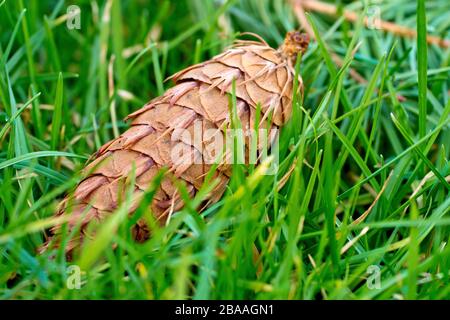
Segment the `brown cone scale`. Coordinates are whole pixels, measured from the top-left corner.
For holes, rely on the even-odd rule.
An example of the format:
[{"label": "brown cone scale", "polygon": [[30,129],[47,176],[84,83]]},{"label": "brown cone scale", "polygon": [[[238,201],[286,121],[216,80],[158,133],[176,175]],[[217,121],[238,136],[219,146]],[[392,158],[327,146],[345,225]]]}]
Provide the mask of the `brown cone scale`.
[{"label": "brown cone scale", "polygon": [[[292,93],[295,60],[299,52],[305,52],[309,41],[308,36],[295,31],[288,33],[282,46],[277,50],[270,47],[264,40],[254,41],[239,40],[230,48],[212,59],[185,69],[172,76],[175,85],[164,93],[127,117],[131,122],[131,127],[117,138],[101,147],[83,171],[85,177],[70,195],[60,203],[56,215],[69,215],[67,233],[77,226],[81,229],[67,246],[66,251],[68,255],[81,244],[89,224],[101,222],[116,210],[124,196],[124,184],[133,169],[135,177],[134,195],[130,215],[135,210],[156,174],[164,167],[168,170],[155,194],[150,208],[156,219],[163,223],[171,213],[183,208],[183,202],[173,179],[183,181],[190,196],[194,196],[201,187],[212,165],[204,160],[211,138],[205,136],[199,141],[189,141],[182,132],[193,132],[197,127],[203,132],[213,128],[217,134],[224,135],[226,129],[231,127],[229,97],[232,91],[232,82],[235,81],[236,105],[237,113],[243,128],[253,128],[258,103],[261,108],[260,120],[271,119],[271,128],[278,128],[289,120],[292,110]],[[217,184],[206,200],[205,206],[218,201],[224,192],[231,173],[230,166],[224,163],[213,172]],[[145,241],[149,236],[149,231],[144,221],[140,219],[131,232],[137,241]],[[173,160],[171,149],[181,144],[195,163]],[[60,224],[51,229],[52,237],[40,248],[40,252],[49,247],[58,245],[58,235],[62,229]],[[302,82],[299,76],[299,89],[302,90]]]}]

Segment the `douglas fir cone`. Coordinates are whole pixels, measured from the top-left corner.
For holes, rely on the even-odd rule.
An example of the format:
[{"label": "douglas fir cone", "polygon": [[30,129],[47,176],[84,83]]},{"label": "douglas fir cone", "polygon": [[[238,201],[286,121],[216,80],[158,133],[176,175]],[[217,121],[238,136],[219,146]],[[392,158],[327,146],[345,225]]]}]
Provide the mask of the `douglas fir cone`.
[{"label": "douglas fir cone", "polygon": [[[93,160],[83,171],[84,178],[72,193],[60,203],[56,216],[69,215],[68,228],[64,228],[68,233],[76,227],[81,228],[67,245],[66,252],[70,256],[75,248],[79,247],[84,237],[88,237],[87,228],[90,222],[101,222],[117,209],[124,196],[129,176],[136,176],[130,214],[134,212],[153,179],[163,166],[167,170],[149,208],[157,220],[163,224],[171,213],[182,208],[183,202],[173,179],[183,180],[190,196],[194,196],[201,187],[207,174],[214,164],[209,153],[215,133],[225,139],[226,130],[232,127],[230,109],[232,89],[235,81],[236,113],[243,128],[258,128],[263,125],[269,129],[278,128],[287,122],[292,112],[292,92],[295,60],[299,53],[305,51],[309,41],[308,36],[295,31],[288,33],[284,42],[278,50],[271,48],[264,40],[254,41],[239,40],[229,49],[208,61],[192,66],[171,76],[176,85],[126,118],[132,120],[131,127],[117,138],[107,143],[93,156]],[[230,156],[225,152],[214,172],[215,187],[208,196],[202,208],[219,200],[225,189],[231,173],[230,167],[226,160]],[[149,236],[149,228],[141,218],[131,230],[136,241],[145,241]],[[62,225],[56,225],[51,229],[52,237],[39,249],[42,251],[59,243],[58,235],[63,230]],[[173,150],[181,146],[183,156],[173,157]],[[246,142],[244,157],[248,160],[249,150]],[[200,135],[200,139],[187,139],[192,135]],[[299,76],[299,90],[302,90],[302,82]],[[262,146],[258,144],[258,153]]]}]

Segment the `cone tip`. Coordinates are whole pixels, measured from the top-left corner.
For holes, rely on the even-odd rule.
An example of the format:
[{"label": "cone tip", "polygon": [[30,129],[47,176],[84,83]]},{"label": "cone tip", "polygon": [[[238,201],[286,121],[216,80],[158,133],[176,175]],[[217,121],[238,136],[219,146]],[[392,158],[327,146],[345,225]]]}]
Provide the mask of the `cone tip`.
[{"label": "cone tip", "polygon": [[308,34],[297,31],[289,31],[286,35],[284,42],[281,48],[282,53],[285,57],[295,61],[299,52],[303,54],[306,50],[309,44],[310,39]]}]

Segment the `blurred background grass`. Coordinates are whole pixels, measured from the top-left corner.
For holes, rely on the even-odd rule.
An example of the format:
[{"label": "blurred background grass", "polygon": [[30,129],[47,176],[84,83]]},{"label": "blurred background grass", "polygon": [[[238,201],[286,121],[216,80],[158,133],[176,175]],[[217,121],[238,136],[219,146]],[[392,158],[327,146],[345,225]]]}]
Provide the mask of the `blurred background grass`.
[{"label": "blurred background grass", "polygon": [[[174,72],[218,54],[242,32],[255,32],[276,48],[288,30],[299,28],[299,2],[270,0],[212,1],[199,0],[159,1],[0,1],[0,243],[0,297],[4,299],[137,298],[331,299],[344,298],[366,299],[449,298],[449,146],[449,50],[444,45],[426,44],[426,33],[444,39],[450,38],[450,3],[445,0],[419,1],[340,1],[332,3],[337,12],[334,16],[313,9],[301,22],[314,38],[299,67],[305,86],[304,96],[298,97],[293,118],[282,132],[280,147],[280,170],[276,176],[264,176],[261,171],[238,168],[225,197],[200,216],[194,208],[196,199],[144,244],[133,243],[128,231],[133,222],[121,210],[99,231],[99,239],[88,244],[80,260],[66,262],[61,249],[54,260],[34,252],[44,238],[44,230],[54,223],[52,216],[59,198],[79,180],[76,173],[95,150],[128,126],[121,119],[172,85],[163,80]],[[418,31],[418,37],[407,37],[363,24],[375,11],[384,20]],[[67,24],[69,5],[80,7],[81,29],[70,29]],[[81,267],[81,289],[71,289],[67,281],[73,281],[71,264]],[[356,12],[356,22],[343,18],[345,11]],[[112,251],[110,243],[117,243],[117,249]]]}]

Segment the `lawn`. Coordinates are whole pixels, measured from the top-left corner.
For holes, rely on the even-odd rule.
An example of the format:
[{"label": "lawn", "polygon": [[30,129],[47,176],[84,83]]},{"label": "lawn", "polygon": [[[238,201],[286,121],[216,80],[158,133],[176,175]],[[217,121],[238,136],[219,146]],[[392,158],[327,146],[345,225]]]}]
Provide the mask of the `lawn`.
[{"label": "lawn", "polygon": [[[299,6],[298,1],[266,0],[208,0],[72,1],[0,0],[0,299],[450,299],[450,114],[450,56],[449,43],[450,33],[450,2],[446,0],[416,1],[404,0],[313,2]],[[62,248],[36,254],[50,227],[57,222],[53,215],[60,200],[82,179],[79,173],[92,153],[130,125],[122,119],[173,85],[164,79],[182,69],[220,53],[244,32],[255,32],[275,48],[281,44],[286,32],[301,27],[311,35],[311,42],[296,69],[304,80],[304,93],[294,96],[293,117],[280,133],[278,154],[279,166],[274,174],[267,174],[267,162],[257,167],[233,164],[233,176],[222,199],[202,212],[196,210],[208,191],[208,185],[163,227],[155,227],[150,241],[136,244],[129,231],[135,220],[127,216],[128,198],[98,229],[95,238],[85,244],[80,255],[67,262],[63,249],[72,234],[64,234]],[[141,216],[151,198],[151,191],[137,211]],[[70,14],[79,9],[79,16]]]}]

